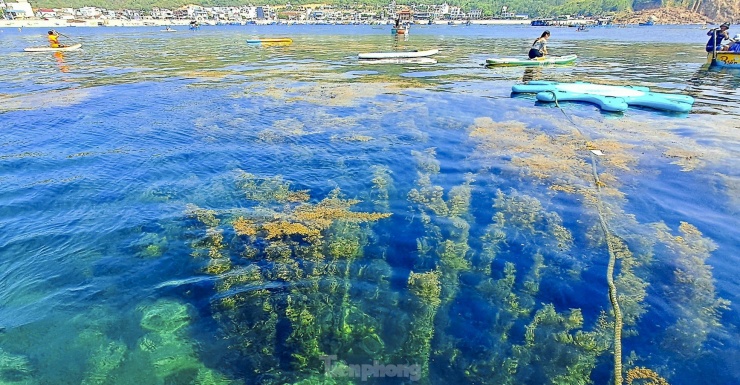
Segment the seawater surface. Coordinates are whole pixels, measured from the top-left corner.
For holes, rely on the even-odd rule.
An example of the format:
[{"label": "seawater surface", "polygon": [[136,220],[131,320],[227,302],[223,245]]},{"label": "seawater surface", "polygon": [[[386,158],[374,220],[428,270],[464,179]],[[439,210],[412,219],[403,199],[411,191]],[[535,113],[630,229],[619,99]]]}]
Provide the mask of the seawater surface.
[{"label": "seawater surface", "polygon": [[[82,42],[81,52],[24,54],[23,47],[45,44],[45,29],[0,29],[0,374],[0,384],[314,384],[375,383],[486,384],[607,383],[734,384],[740,382],[738,267],[740,72],[705,68],[705,31],[693,25],[589,29],[552,28],[551,54],[579,54],[577,65],[534,68],[483,68],[486,57],[522,56],[543,28],[491,26],[414,26],[407,39],[392,36],[387,26],[223,26],[164,33],[158,28],[63,28],[67,42]],[[654,91],[692,95],[697,100],[690,114],[677,114],[637,108],[616,115],[582,103],[539,104],[531,95],[511,97],[511,85],[535,79],[647,86]],[[357,61],[357,53],[440,48],[436,64],[374,64]],[[247,38],[291,36],[288,46],[249,46]]]}]

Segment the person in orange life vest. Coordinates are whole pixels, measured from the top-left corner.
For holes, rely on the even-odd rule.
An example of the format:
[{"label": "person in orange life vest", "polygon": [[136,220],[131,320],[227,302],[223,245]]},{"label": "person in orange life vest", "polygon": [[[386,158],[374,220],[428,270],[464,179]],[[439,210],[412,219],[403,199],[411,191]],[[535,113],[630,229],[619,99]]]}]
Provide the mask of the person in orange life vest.
[{"label": "person in orange life vest", "polygon": [[55,31],[52,30],[48,31],[48,38],[51,48],[61,48],[66,46],[61,44],[60,44],[58,38],[59,40],[59,34]]}]

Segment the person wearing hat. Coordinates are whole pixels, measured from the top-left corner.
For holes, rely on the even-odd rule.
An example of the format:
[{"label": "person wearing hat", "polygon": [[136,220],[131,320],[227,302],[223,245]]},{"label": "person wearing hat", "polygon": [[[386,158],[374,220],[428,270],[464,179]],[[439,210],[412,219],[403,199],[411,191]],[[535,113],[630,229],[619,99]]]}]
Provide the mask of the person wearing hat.
[{"label": "person wearing hat", "polygon": [[707,34],[710,38],[706,45],[706,52],[711,53],[715,51],[722,51],[722,41],[726,39],[730,41],[729,31],[729,23],[724,23],[720,25],[719,29],[711,29]]},{"label": "person wearing hat", "polygon": [[726,51],[735,52],[740,52],[740,33],[738,33],[732,38],[732,42],[733,42],[729,47],[725,48]]},{"label": "person wearing hat", "polygon": [[544,56],[548,54],[546,44],[547,40],[550,36],[550,32],[545,30],[540,37],[535,40],[528,54],[529,58],[533,59]]}]

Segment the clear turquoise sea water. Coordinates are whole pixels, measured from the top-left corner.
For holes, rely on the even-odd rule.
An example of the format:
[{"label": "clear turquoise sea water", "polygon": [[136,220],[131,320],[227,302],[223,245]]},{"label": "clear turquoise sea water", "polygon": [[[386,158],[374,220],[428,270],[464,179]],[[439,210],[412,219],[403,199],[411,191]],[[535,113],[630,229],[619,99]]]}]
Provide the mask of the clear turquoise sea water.
[{"label": "clear turquoise sea water", "polygon": [[[44,44],[44,29],[0,29],[0,384],[204,384],[363,383],[347,368],[378,370],[367,383],[495,384],[614,383],[615,318],[606,283],[610,253],[616,257],[613,277],[622,315],[621,348],[622,376],[638,384],[654,373],[674,384],[734,384],[740,382],[738,230],[740,202],[740,107],[740,71],[705,69],[704,33],[699,27],[594,28],[586,32],[553,27],[550,52],[580,55],[576,66],[486,69],[481,65],[487,57],[524,55],[540,27],[417,26],[405,41],[370,26],[224,26],[162,34],[159,28],[61,28],[84,50],[59,54],[21,52],[24,47]],[[528,79],[648,86],[655,91],[688,94],[697,99],[691,114],[676,114],[632,107],[623,114],[604,113],[589,104],[542,105],[531,96],[510,97],[511,86]],[[366,64],[355,59],[358,52],[440,48],[436,64]],[[292,36],[291,46],[248,47],[247,38]],[[322,356],[337,356],[328,375]]]}]

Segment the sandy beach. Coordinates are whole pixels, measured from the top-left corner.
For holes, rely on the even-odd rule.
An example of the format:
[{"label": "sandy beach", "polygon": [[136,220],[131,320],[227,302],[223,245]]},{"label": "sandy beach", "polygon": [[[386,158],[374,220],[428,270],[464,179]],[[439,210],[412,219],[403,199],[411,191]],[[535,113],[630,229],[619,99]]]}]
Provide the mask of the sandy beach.
[{"label": "sandy beach", "polygon": [[190,20],[128,20],[88,19],[79,20],[50,19],[46,20],[42,19],[26,19],[24,20],[0,20],[0,28],[51,28],[74,27],[105,27],[107,26],[114,27],[168,26],[181,25],[187,26]]}]

